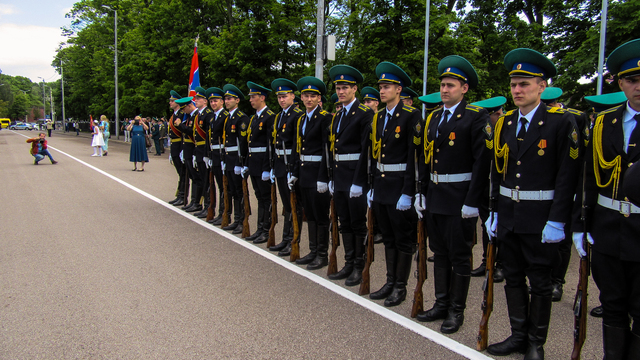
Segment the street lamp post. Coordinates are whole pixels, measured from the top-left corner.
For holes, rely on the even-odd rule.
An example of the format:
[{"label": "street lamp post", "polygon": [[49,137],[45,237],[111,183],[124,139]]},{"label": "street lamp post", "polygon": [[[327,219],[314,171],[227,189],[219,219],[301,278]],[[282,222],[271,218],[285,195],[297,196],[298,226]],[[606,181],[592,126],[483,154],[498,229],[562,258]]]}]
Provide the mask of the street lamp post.
[{"label": "street lamp post", "polygon": [[46,118],[46,101],[45,86],[45,82],[44,78],[40,77],[39,77],[42,81],[42,85],[43,103],[43,118]]},{"label": "street lamp post", "polygon": [[117,10],[110,7],[106,5],[102,5],[102,7],[114,12],[114,59],[115,69],[114,73],[115,79],[115,121],[116,139],[119,139],[119,118],[118,95],[118,69],[117,46]]}]

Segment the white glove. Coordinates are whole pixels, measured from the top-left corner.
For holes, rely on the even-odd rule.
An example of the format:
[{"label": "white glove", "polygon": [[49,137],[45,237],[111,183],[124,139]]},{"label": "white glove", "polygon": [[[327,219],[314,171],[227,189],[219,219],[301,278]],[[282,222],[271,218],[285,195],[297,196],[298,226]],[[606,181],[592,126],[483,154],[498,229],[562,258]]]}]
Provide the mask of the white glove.
[{"label": "white glove", "polygon": [[498,217],[497,212],[491,212],[489,216],[489,217],[485,223],[486,230],[489,237],[496,237],[497,235],[497,231]]},{"label": "white glove", "polygon": [[261,175],[262,182],[263,181],[269,181],[270,179],[270,173],[267,171],[263,171]]},{"label": "white glove", "polygon": [[172,164],[173,166],[174,161],[173,163],[173,159],[171,155],[169,155],[169,160],[171,165]]},{"label": "white glove", "polygon": [[426,197],[419,193],[415,196],[414,207],[419,219],[422,219],[423,215],[422,213],[426,208]]},{"label": "white glove", "polygon": [[242,169],[240,166],[234,166],[234,174],[237,175],[241,175]]},{"label": "white glove", "polygon": [[203,157],[203,160],[207,169],[210,168],[210,164],[211,160],[207,157]]},{"label": "white glove", "polygon": [[320,193],[324,193],[328,191],[328,184],[324,182],[319,182],[318,180],[317,185],[317,192]]},{"label": "white glove", "polygon": [[335,194],[334,193],[334,182],[332,181],[330,181],[328,187],[331,195]]},{"label": "white glove", "polygon": [[542,233],[542,238],[541,243],[557,243],[561,241],[565,238],[564,229],[564,223],[551,221],[547,221]]},{"label": "white glove", "polygon": [[212,166],[212,161],[210,158],[208,161],[208,166],[206,167],[211,168]]},{"label": "white glove", "polygon": [[[584,249],[583,238],[583,232],[573,232],[572,235],[573,242],[576,248],[576,249],[580,255],[582,257],[586,256],[586,253]],[[587,233],[587,240],[592,246],[594,243],[594,241],[590,233]]]},{"label": "white glove", "polygon": [[221,162],[221,166],[223,173],[226,169],[226,165],[222,160]]},{"label": "white glove", "polygon": [[270,177],[271,183],[275,183],[276,179],[275,172],[274,174],[274,169],[271,169],[270,172]]},{"label": "white glove", "polygon": [[469,207],[465,205],[464,204],[461,211],[462,215],[462,218],[470,218],[477,217],[479,216],[479,212],[478,208],[473,207]]},{"label": "white glove", "polygon": [[409,210],[411,206],[411,197],[405,194],[402,194],[397,203],[396,208],[397,210],[404,211]]},{"label": "white glove", "polygon": [[194,168],[198,167],[197,166],[196,156],[194,154],[192,157],[192,163]]},{"label": "white glove", "polygon": [[350,198],[353,198],[361,196],[363,192],[363,190],[361,186],[358,186],[354,184],[353,183],[350,189]]},{"label": "white glove", "polygon": [[294,185],[298,178],[292,175],[290,174],[292,173],[287,173],[287,183],[290,190],[293,190]]},{"label": "white glove", "polygon": [[372,206],[374,190],[372,189],[370,189],[367,194],[367,204],[370,209]]},{"label": "white glove", "polygon": [[182,150],[179,155],[179,157],[182,163],[183,162],[184,164],[184,159],[183,152]]},{"label": "white glove", "polygon": [[249,168],[247,166],[243,166],[245,167],[242,167],[241,173],[242,177],[245,177],[248,172],[249,172]]}]

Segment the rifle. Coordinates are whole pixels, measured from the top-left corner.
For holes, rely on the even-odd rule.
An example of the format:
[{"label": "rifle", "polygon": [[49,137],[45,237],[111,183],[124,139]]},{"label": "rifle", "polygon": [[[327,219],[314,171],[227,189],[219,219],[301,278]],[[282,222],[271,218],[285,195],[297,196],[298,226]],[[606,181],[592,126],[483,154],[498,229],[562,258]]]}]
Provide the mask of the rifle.
[{"label": "rifle", "polygon": [[[417,263],[417,282],[414,294],[413,304],[410,316],[414,319],[417,315],[417,314],[423,311],[423,285],[427,277],[427,267],[426,260],[427,256],[426,243],[426,237],[424,225],[424,217],[418,219],[417,226],[417,231],[418,251],[416,259]],[[418,156],[416,151],[415,158],[415,172],[416,194],[420,194],[422,185],[419,179],[418,161],[417,160]]]},{"label": "rifle", "polygon": [[[374,217],[372,207],[368,207],[367,214],[367,227],[366,254],[366,259],[364,268],[362,274],[362,279],[359,290],[359,295],[365,295],[370,293],[370,268],[371,264],[374,260],[374,245],[373,241],[374,235]],[[373,188],[373,171],[371,167],[371,153],[369,148],[367,151],[368,157],[367,166],[369,190]]]},{"label": "rifle", "polygon": [[[495,243],[495,239],[489,237],[486,253],[486,270],[485,277],[482,288],[483,288],[483,300],[481,305],[482,315],[479,327],[479,333],[477,337],[477,350],[481,351],[486,349],[488,345],[488,324],[493,308],[494,273],[495,265],[495,256],[496,252]],[[495,204],[495,198],[492,196],[493,186],[490,172],[489,183],[489,206],[488,206],[491,222],[493,222],[493,212]],[[490,169],[493,169],[493,159],[491,162]]]},{"label": "rifle", "polygon": [[[207,210],[207,216],[205,220],[207,222],[213,219],[214,217],[214,211],[216,199],[215,192],[214,176],[213,172],[212,167],[209,167],[209,177],[210,193],[209,191],[210,201],[209,206]],[[209,153],[209,159],[213,159],[213,151],[212,149]]]},{"label": "rifle", "polygon": [[[241,237],[243,238],[247,237],[251,235],[249,221],[249,217],[251,214],[251,209],[249,199],[248,187],[247,183],[247,179],[241,172],[242,180],[243,200],[244,212],[243,227]],[[245,157],[242,155],[240,143],[238,138],[236,138],[237,142],[238,150],[238,154],[241,166],[244,166]]]},{"label": "rifle", "polygon": [[579,360],[581,356],[581,350],[587,335],[587,317],[588,279],[590,275],[590,247],[587,238],[587,208],[585,204],[586,192],[585,194],[586,176],[586,165],[585,163],[583,171],[582,204],[581,215],[581,220],[583,224],[583,246],[586,256],[580,258],[579,281],[574,302],[574,344],[571,356],[571,360]]},{"label": "rifle", "polygon": [[[229,214],[230,208],[230,203],[228,187],[228,179],[225,173],[226,170],[223,169],[223,185],[224,207],[224,211],[222,217],[222,221],[220,227],[222,228],[228,226],[230,223],[230,218]],[[223,164],[225,162],[225,158],[226,150],[219,137],[219,144],[221,144],[221,148],[220,153]],[[225,165],[226,167],[226,162]]]},{"label": "rifle", "polygon": [[[186,161],[182,161],[183,167],[184,189],[184,206],[186,206],[190,203],[188,201],[189,193],[189,173],[188,169],[186,165]],[[182,133],[182,141],[184,145],[184,140],[186,137],[186,135],[184,131]],[[185,114],[182,121],[184,121],[184,117],[188,116]]]},{"label": "rifle", "polygon": [[[291,244],[290,261],[292,262],[300,258],[299,251],[299,240],[300,230],[298,226],[297,205],[297,198],[294,187],[290,191],[291,215],[292,219],[293,233],[293,238]],[[289,174],[293,173],[292,172],[292,164],[288,163],[285,144],[283,140],[282,144],[283,150],[283,154],[285,165]]]},{"label": "rifle", "polygon": [[[331,251],[329,257],[329,262],[328,266],[327,275],[333,274],[337,272],[337,258],[336,251],[340,244],[338,229],[337,214],[336,216],[334,198],[332,195],[330,202],[330,209],[331,231],[331,245],[332,243]],[[325,148],[326,164],[328,173],[329,181],[333,181],[333,171],[329,162],[329,153],[327,144],[325,144]]]},{"label": "rifle", "polygon": [[[270,203],[271,221],[267,244],[267,248],[270,247],[275,246],[275,227],[278,221],[277,204],[276,183],[272,181],[271,186],[271,205]],[[271,149],[271,142],[269,139],[268,144],[268,152],[270,167],[270,169],[274,169],[274,162],[273,155]]]}]

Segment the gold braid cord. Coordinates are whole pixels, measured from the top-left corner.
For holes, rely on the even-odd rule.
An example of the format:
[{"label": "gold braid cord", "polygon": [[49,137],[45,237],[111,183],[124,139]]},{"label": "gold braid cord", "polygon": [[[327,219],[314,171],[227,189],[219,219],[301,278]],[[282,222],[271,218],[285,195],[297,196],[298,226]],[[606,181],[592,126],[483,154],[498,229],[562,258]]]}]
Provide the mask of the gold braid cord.
[{"label": "gold braid cord", "polygon": [[297,145],[296,149],[297,153],[300,153],[301,147],[300,127],[300,123],[303,117],[306,117],[306,112],[304,115],[300,116],[297,122]]},{"label": "gold braid cord", "polygon": [[[509,145],[505,142],[501,147],[499,142],[500,140],[501,132],[504,121],[505,116],[503,116],[498,119],[495,126],[494,137],[494,146],[495,162],[497,171],[505,177],[507,172],[508,159],[509,153]],[[500,167],[498,159],[503,157],[503,165],[504,166]]]},{"label": "gold braid cord", "polygon": [[281,113],[278,113],[276,116],[276,117],[273,124],[272,139],[273,139],[272,142],[275,146],[276,142],[277,131],[278,117],[279,117]]},{"label": "gold braid cord", "polygon": [[225,119],[223,127],[222,143],[222,144],[219,145],[223,145],[226,144],[226,125],[229,118],[228,114],[227,117]]},{"label": "gold braid cord", "polygon": [[333,133],[333,126],[335,118],[338,113],[337,111],[333,116],[332,119],[329,130],[329,134],[330,150],[332,152],[334,152],[335,138],[336,134]]},{"label": "gold braid cord", "polygon": [[381,138],[379,141],[376,136],[378,113],[377,111],[373,118],[372,125],[372,129],[370,138],[372,143],[372,158],[374,159],[378,159],[380,154],[381,146]]},{"label": "gold braid cord", "polygon": [[[594,172],[597,186],[601,188],[605,188],[609,186],[613,183],[613,191],[612,198],[616,198],[619,184],[621,169],[621,162],[622,160],[620,155],[616,156],[612,161],[607,161],[604,159],[602,145],[602,132],[604,115],[600,115],[596,120],[593,130],[593,134],[592,145],[593,143]],[[603,184],[600,174],[600,169],[607,170],[613,168],[611,177],[606,184]]]},{"label": "gold braid cord", "polygon": [[246,134],[246,138],[248,142],[249,141],[251,137],[251,135],[252,127],[251,129],[252,122],[255,117],[255,115],[253,115],[250,120]]},{"label": "gold braid cord", "polygon": [[425,164],[430,164],[431,162],[431,166],[433,169],[432,159],[433,161],[433,154],[434,140],[430,141],[428,141],[428,129],[434,113],[433,111],[428,117],[425,124],[424,131],[424,136],[423,134],[424,139],[423,144],[424,142],[424,150]]}]

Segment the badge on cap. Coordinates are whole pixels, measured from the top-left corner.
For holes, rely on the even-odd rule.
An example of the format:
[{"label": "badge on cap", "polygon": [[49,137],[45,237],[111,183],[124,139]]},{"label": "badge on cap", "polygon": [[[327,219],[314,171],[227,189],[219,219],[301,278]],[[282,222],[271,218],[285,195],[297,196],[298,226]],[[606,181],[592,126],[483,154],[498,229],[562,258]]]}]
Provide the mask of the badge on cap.
[{"label": "badge on cap", "polygon": [[446,71],[446,72],[450,72],[451,68],[447,68]]},{"label": "badge on cap", "polygon": [[344,75],[341,75],[340,78],[342,81],[344,79]]},{"label": "badge on cap", "polygon": [[522,66],[522,64],[518,64],[516,68],[518,69],[516,70],[521,70]]},{"label": "badge on cap", "polygon": [[381,78],[384,79],[386,76],[387,75],[383,73]]}]

